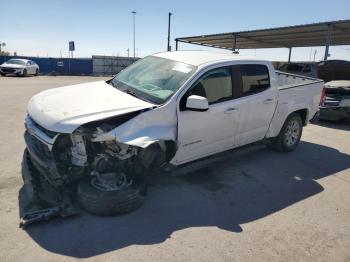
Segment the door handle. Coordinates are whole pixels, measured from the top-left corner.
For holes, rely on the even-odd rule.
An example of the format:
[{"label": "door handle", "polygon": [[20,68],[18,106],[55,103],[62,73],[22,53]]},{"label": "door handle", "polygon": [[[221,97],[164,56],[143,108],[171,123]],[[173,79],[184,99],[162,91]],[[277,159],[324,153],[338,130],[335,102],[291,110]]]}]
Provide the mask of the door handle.
[{"label": "door handle", "polygon": [[265,104],[271,104],[274,100],[275,99],[269,98],[265,100],[262,102]]},{"label": "door handle", "polygon": [[225,110],[224,113],[227,114],[233,113],[233,112],[237,110],[237,108],[229,108]]}]

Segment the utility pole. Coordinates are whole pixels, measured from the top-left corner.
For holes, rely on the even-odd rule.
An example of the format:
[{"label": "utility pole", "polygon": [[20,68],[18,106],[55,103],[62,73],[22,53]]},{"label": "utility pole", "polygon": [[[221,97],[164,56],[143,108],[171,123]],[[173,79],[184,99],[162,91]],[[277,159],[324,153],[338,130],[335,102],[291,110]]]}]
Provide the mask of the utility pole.
[{"label": "utility pole", "polygon": [[170,40],[170,31],[171,21],[171,17],[172,13],[169,12],[168,17],[168,38],[167,47],[167,51],[171,51]]},{"label": "utility pole", "polygon": [[129,58],[129,47],[127,50],[127,55]]},{"label": "utility pole", "polygon": [[135,19],[136,11],[132,11],[133,17],[133,55],[135,59]]}]

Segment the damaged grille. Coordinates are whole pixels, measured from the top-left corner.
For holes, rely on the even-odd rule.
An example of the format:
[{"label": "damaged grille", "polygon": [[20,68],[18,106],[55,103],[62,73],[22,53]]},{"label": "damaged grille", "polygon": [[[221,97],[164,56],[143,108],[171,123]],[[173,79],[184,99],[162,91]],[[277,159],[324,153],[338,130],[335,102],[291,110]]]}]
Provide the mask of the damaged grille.
[{"label": "damaged grille", "polygon": [[37,155],[42,159],[52,159],[52,154],[47,145],[42,142],[28,132],[26,132],[25,135],[25,140],[28,147],[30,147],[31,150],[34,150]]},{"label": "damaged grille", "polygon": [[47,135],[48,137],[53,138],[57,135],[57,133],[52,131],[48,130],[40,125],[31,118],[30,119],[36,128],[37,128]]}]

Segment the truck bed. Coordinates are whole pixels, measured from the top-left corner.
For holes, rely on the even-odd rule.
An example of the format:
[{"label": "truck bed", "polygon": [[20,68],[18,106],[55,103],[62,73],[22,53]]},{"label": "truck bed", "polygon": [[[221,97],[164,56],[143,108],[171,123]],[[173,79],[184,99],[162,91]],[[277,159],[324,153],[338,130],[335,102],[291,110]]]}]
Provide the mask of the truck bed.
[{"label": "truck bed", "polygon": [[276,75],[276,79],[278,87],[279,90],[291,88],[304,85],[308,85],[316,83],[323,83],[323,80],[304,76],[292,74],[280,71],[275,71]]},{"label": "truck bed", "polygon": [[277,71],[276,74],[279,93],[278,96],[278,102],[277,109],[279,112],[287,110],[290,107],[300,106],[300,108],[308,108],[308,117],[306,120],[307,123],[319,110],[319,105],[322,91],[324,84],[323,80],[297,75]]},{"label": "truck bed", "polygon": [[273,137],[277,135],[285,120],[285,116],[290,114],[291,112],[295,112],[299,110],[304,110],[306,114],[305,115],[304,124],[307,124],[315,115],[319,110],[319,105],[322,91],[324,84],[323,80],[302,76],[276,71],[276,78],[278,93],[278,101],[273,118],[271,122],[269,132],[267,137]]}]

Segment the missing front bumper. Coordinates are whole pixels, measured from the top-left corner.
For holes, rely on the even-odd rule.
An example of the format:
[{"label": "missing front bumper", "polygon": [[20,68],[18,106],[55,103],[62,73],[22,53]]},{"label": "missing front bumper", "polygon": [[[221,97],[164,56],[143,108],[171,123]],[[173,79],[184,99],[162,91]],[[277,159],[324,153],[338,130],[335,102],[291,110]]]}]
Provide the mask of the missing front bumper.
[{"label": "missing front bumper", "polygon": [[24,152],[22,162],[22,176],[24,184],[22,192],[23,194],[22,198],[24,198],[21,205],[20,203],[20,227],[25,227],[28,225],[36,222],[45,221],[55,217],[66,217],[79,214],[80,210],[75,203],[73,193],[67,193],[59,188],[55,188],[45,180],[42,174],[36,169],[32,159],[27,148]]}]

